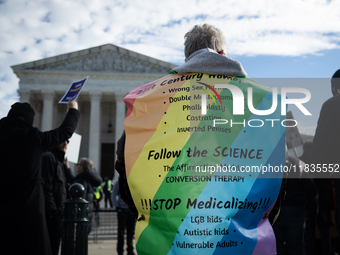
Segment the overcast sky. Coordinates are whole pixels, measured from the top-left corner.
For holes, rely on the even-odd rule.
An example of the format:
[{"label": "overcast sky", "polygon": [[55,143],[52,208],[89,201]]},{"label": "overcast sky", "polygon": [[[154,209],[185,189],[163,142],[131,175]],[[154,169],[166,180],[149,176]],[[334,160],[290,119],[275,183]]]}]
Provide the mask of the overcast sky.
[{"label": "overcast sky", "polygon": [[[159,59],[180,65],[184,62],[183,45],[183,35],[196,24],[209,23],[222,29],[226,39],[228,56],[240,60],[250,78],[325,78],[322,83],[310,89],[312,94],[312,117],[298,119],[300,132],[313,135],[321,105],[331,94],[329,79],[340,66],[340,1],[260,0],[249,1],[239,0],[211,0],[207,1],[191,0],[172,1],[146,0],[142,1],[88,0],[36,0],[32,1],[16,0],[0,0],[0,118],[6,115],[12,103],[18,100],[17,90],[19,81],[10,66],[109,43]],[[295,118],[300,114],[293,112]]]}]

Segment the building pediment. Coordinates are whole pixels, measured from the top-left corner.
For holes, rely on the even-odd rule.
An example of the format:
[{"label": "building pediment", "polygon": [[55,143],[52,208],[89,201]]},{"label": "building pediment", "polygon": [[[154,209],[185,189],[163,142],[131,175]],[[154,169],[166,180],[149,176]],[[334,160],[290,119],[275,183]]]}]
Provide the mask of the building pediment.
[{"label": "building pediment", "polygon": [[13,72],[18,72],[34,70],[39,71],[49,71],[86,72],[135,73],[153,73],[166,74],[176,66],[173,64],[155,59],[111,44],[104,45],[70,53],[60,55],[18,65],[12,66]]}]

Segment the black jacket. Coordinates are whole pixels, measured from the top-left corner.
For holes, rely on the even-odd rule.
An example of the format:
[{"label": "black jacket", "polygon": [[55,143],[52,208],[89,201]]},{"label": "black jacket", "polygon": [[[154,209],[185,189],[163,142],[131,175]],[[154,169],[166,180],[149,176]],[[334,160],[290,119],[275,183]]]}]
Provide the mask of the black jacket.
[{"label": "black jacket", "polygon": [[44,189],[45,198],[46,214],[48,217],[57,214],[63,217],[64,206],[63,202],[65,202],[68,197],[68,185],[71,181],[74,176],[69,168],[65,165],[64,160],[65,153],[56,147],[49,151],[43,154],[41,167],[42,169],[42,177],[44,181],[43,189]]},{"label": "black jacket", "polygon": [[22,119],[6,117],[0,120],[0,157],[2,164],[1,168],[0,189],[0,203],[2,207],[0,211],[0,217],[2,220],[1,228],[5,234],[0,240],[0,245],[10,247],[12,254],[42,254],[46,255],[50,254],[50,249],[45,217],[45,206],[40,169],[41,157],[44,151],[66,140],[72,135],[76,128],[80,115],[78,111],[70,108],[62,124],[59,128],[46,132],[42,132],[28,124]]},{"label": "black jacket", "polygon": [[[340,126],[340,94],[339,94],[329,99],[323,104],[318,121],[318,123],[309,156],[310,160],[310,163],[317,164],[340,164],[340,134],[339,130]],[[340,177],[340,173],[336,173],[332,172],[334,173],[330,173],[330,178],[336,178]],[[317,173],[314,173],[313,178],[318,178]],[[324,173],[322,177],[325,177]]]},{"label": "black jacket", "polygon": [[126,204],[129,208],[132,214],[134,214],[137,219],[138,215],[138,211],[134,203],[134,201],[131,195],[130,189],[127,182],[126,172],[125,165],[125,145],[126,135],[125,130],[124,130],[120,138],[117,142],[117,149],[116,153],[117,155],[117,159],[115,163],[115,168],[119,174],[119,194],[121,198]]},{"label": "black jacket", "polygon": [[[339,169],[340,159],[340,134],[339,130],[340,126],[340,94],[337,94],[325,102],[322,107],[318,121],[315,135],[313,139],[313,143],[309,153],[310,162],[315,169],[318,165],[322,167],[326,166],[327,172],[323,173],[313,172],[313,177],[319,193],[320,211],[318,217],[318,219],[329,225],[329,226],[333,224],[331,214],[331,209],[333,205],[331,179],[336,179],[336,183],[340,177]],[[337,168],[337,172],[333,171]]]},{"label": "black jacket", "polygon": [[302,165],[298,158],[289,156],[287,160],[296,167],[291,169],[297,169],[297,171],[289,171],[288,175],[286,187],[286,195],[284,200],[282,206],[288,206],[299,207],[305,210],[307,214],[307,218],[311,220],[315,220],[318,213],[319,206],[318,205],[318,193],[313,181],[310,176],[308,172],[304,171],[299,172],[299,166]]}]

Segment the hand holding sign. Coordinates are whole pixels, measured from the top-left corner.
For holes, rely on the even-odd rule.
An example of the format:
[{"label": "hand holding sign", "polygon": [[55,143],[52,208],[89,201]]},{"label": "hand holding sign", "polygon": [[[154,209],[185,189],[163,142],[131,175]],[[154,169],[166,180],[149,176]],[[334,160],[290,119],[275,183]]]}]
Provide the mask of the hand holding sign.
[{"label": "hand holding sign", "polygon": [[67,104],[67,108],[69,109],[73,108],[77,110],[78,110],[78,103],[75,101],[71,101],[71,98]]},{"label": "hand holding sign", "polygon": [[66,93],[65,94],[59,102],[59,103],[63,103],[67,104],[69,100],[74,101],[78,96],[81,90],[85,84],[89,76],[88,76],[83,79],[78,81],[73,82]]}]

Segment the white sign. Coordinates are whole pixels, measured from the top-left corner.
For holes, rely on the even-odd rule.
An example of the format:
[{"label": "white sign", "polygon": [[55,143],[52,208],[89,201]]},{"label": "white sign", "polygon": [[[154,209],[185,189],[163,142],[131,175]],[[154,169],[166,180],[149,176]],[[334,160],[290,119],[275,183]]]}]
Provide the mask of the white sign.
[{"label": "white sign", "polygon": [[[287,128],[286,129],[286,142],[288,149],[296,148],[297,147],[303,145],[303,141],[297,127],[295,126]],[[289,121],[294,120],[291,110],[290,112],[287,112],[287,120]]]},{"label": "white sign", "polygon": [[81,135],[74,133],[70,139],[69,138],[69,142],[67,150],[65,156],[66,157],[68,158],[69,162],[78,163],[79,154],[81,141]]}]

